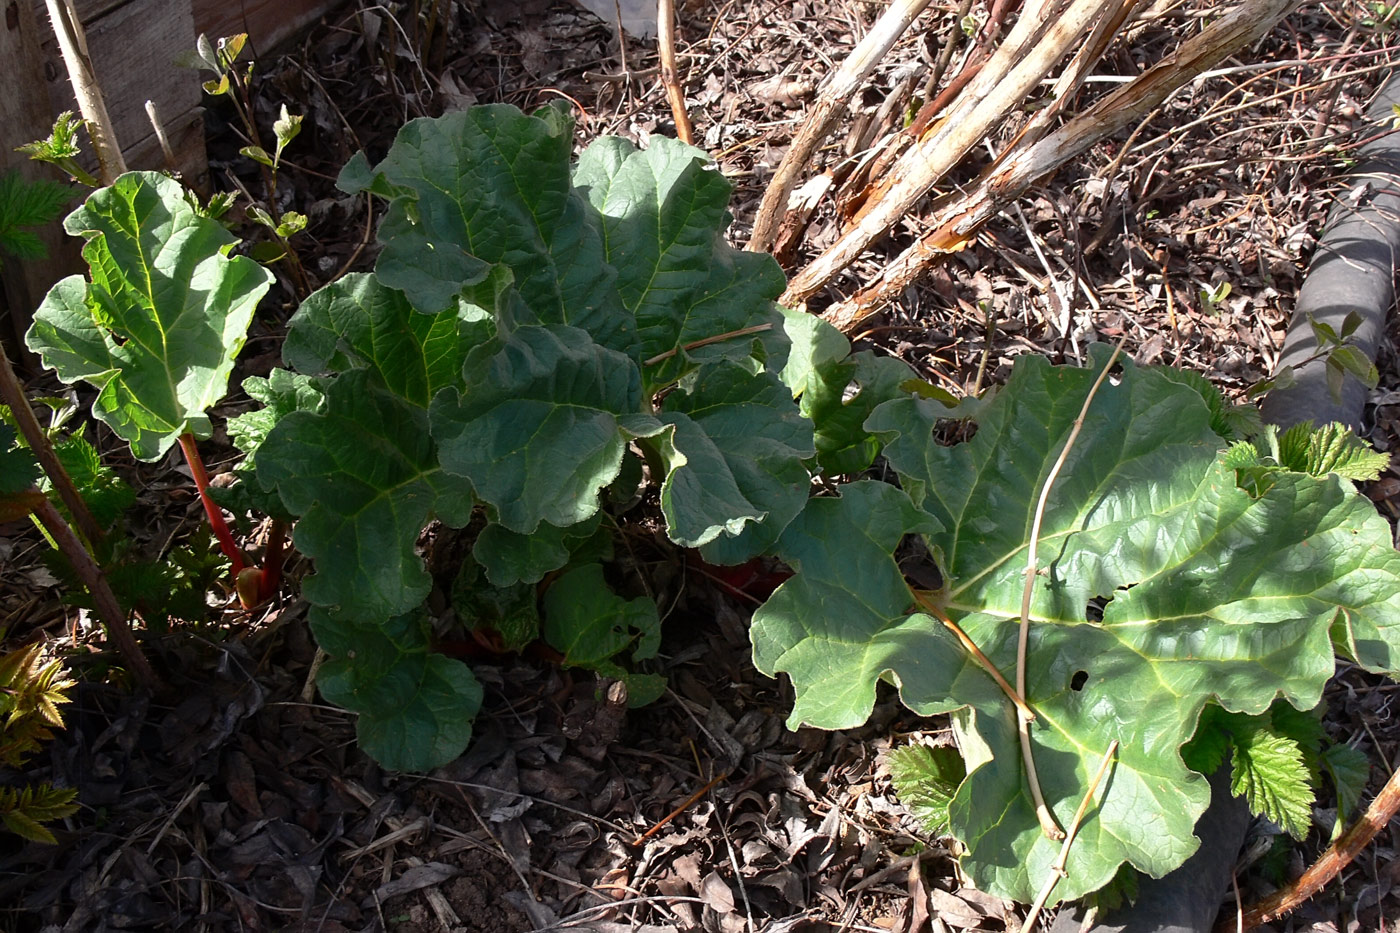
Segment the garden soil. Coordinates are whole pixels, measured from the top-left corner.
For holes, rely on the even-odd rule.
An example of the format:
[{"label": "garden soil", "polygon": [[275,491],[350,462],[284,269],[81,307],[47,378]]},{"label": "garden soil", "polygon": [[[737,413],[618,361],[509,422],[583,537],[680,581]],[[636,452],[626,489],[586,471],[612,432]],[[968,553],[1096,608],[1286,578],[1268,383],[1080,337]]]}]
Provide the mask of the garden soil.
[{"label": "garden soil", "polygon": [[[0,628],[16,639],[48,636],[79,678],[65,731],[38,759],[35,775],[79,788],[82,810],[56,827],[57,846],[0,841],[0,928],[11,930],[365,931],[677,931],[808,933],[1019,929],[1022,911],[964,885],[949,847],[922,835],[892,792],[883,758],[894,743],[948,741],[945,721],[915,717],[884,694],[866,727],[833,733],[787,728],[791,688],[755,673],[749,656],[748,615],[777,579],[725,580],[676,558],[650,529],[630,532],[622,568],[645,579],[664,611],[666,696],[646,709],[626,711],[608,685],[535,654],[495,657],[456,633],[447,595],[466,542],[459,533],[433,529],[420,544],[439,585],[429,603],[441,624],[443,650],[468,659],[487,692],[472,744],[460,759],[429,775],[385,773],[355,748],[353,720],[308,689],[315,654],[303,603],[290,595],[251,616],[217,593],[205,618],[180,618],[147,633],[144,641],[171,688],[146,701],[128,691],[87,610],[72,604],[32,528],[0,525]],[[1379,3],[1306,3],[1261,43],[1169,99],[1135,134],[1104,143],[1002,214],[984,233],[854,335],[857,344],[901,357],[929,380],[960,395],[996,384],[1024,352],[1078,363],[1091,342],[1125,338],[1135,360],[1197,369],[1236,399],[1271,372],[1310,249],[1353,144],[1388,127],[1365,126],[1360,116],[1400,50]],[[287,150],[276,207],[310,217],[295,245],[313,285],[373,264],[375,214],[332,184],[339,167],[358,149],[377,161],[407,119],[500,100],[528,109],[562,99],[575,110],[581,143],[608,132],[638,140],[675,133],[651,40],[631,38],[569,2],[379,3],[355,0],[280,49],[257,50],[253,81],[259,125],[269,129],[281,105],[306,116],[303,133]],[[881,5],[853,0],[700,0],[679,5],[677,45],[697,140],[735,186],[733,238],[744,242],[762,191],[822,81],[872,23]],[[832,167],[897,126],[960,13],[938,4],[879,65],[821,162]],[[1378,931],[1400,923],[1400,840],[1387,829],[1339,881],[1273,930]],[[152,556],[199,539],[200,510],[182,465],[136,463],[110,433],[96,432],[104,454],[139,491],[127,538]],[[1327,732],[1371,756],[1373,793],[1400,762],[1399,687],[1343,666],[1328,693]],[[1320,830],[1298,844],[1256,826],[1235,876],[1244,904],[1296,876],[1327,843]],[[1207,3],[1156,3],[1129,46],[1103,64],[1103,84],[1140,71],[1215,12]],[[212,185],[266,196],[225,102],[208,102]],[[297,286],[280,272],[230,384],[274,367]],[[1400,368],[1388,347],[1368,410],[1369,440],[1384,451],[1400,449]],[[921,231],[914,215],[811,302],[814,311],[848,294]],[[821,204],[791,258],[798,265],[834,238],[838,206]],[[1400,471],[1393,469],[1367,490],[1385,515],[1400,516]],[[213,472],[226,472],[236,456],[221,431],[205,447]],[[237,391],[216,412],[216,424],[254,405]],[[43,374],[30,374],[33,393],[59,393]]]}]

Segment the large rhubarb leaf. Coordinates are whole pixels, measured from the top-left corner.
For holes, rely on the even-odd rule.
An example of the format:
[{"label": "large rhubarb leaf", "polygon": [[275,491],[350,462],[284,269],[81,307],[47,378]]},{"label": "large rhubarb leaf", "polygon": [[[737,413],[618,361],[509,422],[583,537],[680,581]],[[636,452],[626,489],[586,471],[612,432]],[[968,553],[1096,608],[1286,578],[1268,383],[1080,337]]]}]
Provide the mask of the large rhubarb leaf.
[{"label": "large rhubarb leaf", "polygon": [[482,701],[482,688],[464,663],[430,651],[431,626],[424,612],[413,612],[371,626],[349,622],[337,614],[314,610],[310,622],[319,645],[331,658],[320,670],[316,681],[325,699],[359,715],[355,728],[360,747],[386,769],[425,771],[442,766],[458,756],[471,740],[473,721]]},{"label": "large rhubarb leaf", "polygon": [[[1204,778],[1184,766],[1180,754],[1208,698],[1233,711],[1260,714],[1278,696],[1304,710],[1315,705],[1334,664],[1329,630],[1335,618],[1343,645],[1373,669],[1392,670],[1400,607],[1400,562],[1374,509],[1338,478],[1283,474],[1258,498],[1239,488],[1200,394],[1159,372],[1125,365],[1120,381],[1102,386],[1045,508],[1032,601],[1027,698],[1039,716],[1031,728],[1041,788],[1062,826],[1069,822],[1111,741],[1121,742],[1112,771],[1082,827],[1055,898],[1074,898],[1106,884],[1124,861],[1156,877],[1180,864],[1198,845],[1191,831],[1210,797]],[[895,543],[917,523],[886,518],[880,535],[849,491],[840,500],[815,500],[779,543],[800,570],[754,618],[755,660],[763,671],[788,671],[798,692],[793,721],[835,728],[865,720],[881,676],[898,683],[903,701],[922,714],[951,710],[969,772],[950,808],[951,829],[966,847],[965,866],[979,887],[1028,902],[1044,882],[1061,847],[1041,833],[1026,791],[1012,706],[936,620],[917,612],[894,562]],[[867,422],[915,503],[943,528],[922,534],[946,581],[934,598],[1007,677],[1012,675],[1029,531],[1038,493],[1097,374],[1020,359],[1006,388],[974,407],[977,434],[967,443],[946,448],[933,439],[947,407],[908,398],[885,403]],[[843,525],[810,527],[817,509],[846,513]]]},{"label": "large rhubarb leaf", "polygon": [[401,292],[384,286],[371,274],[351,274],[326,286],[307,297],[291,320],[282,355],[289,366],[304,374],[340,372],[363,367],[374,371],[388,392],[425,410],[434,394],[442,387],[461,384],[461,369],[467,352],[495,332],[491,322],[470,305],[437,315],[417,314]]},{"label": "large rhubarb leaf", "polygon": [[295,411],[282,418],[263,442],[258,454],[258,478],[275,486],[288,509],[300,517],[293,536],[299,550],[316,561],[317,574],[303,580],[303,594],[314,604],[336,609],[346,619],[370,623],[411,610],[427,596],[431,581],[414,547],[419,534],[432,516],[458,528],[468,522],[474,502],[468,482],[441,470],[428,429],[428,412],[381,387],[370,370],[360,369],[336,377],[326,388],[324,411]]},{"label": "large rhubarb leaf", "polygon": [[[647,380],[650,386],[672,381],[686,367],[689,345],[764,323],[774,323],[773,304],[784,288],[784,278],[776,261],[769,255],[734,250],[721,236],[730,219],[727,208],[731,187],[702,151],[670,138],[655,137],[643,152],[622,138],[605,137],[592,144],[580,157],[573,183],[586,192],[591,204],[601,214],[607,260],[617,271],[617,287],[623,302],[636,318],[639,361],[657,360],[648,367]],[[740,357],[750,355],[752,339],[735,341],[735,350]]]},{"label": "large rhubarb leaf", "polygon": [[562,528],[591,518],[599,509],[599,491],[617,478],[628,438],[662,429],[656,420],[637,414],[642,406],[637,366],[625,355],[598,345],[584,332],[569,326],[520,327],[506,339],[469,357],[465,370],[465,389],[442,392],[432,404],[432,427],[445,469],[471,480],[479,498],[492,505],[502,526],[529,535],[543,522]]},{"label": "large rhubarb leaf", "polygon": [[493,264],[504,263],[514,272],[515,287],[538,323],[569,324],[586,329],[603,345],[625,350],[635,342],[635,325],[620,304],[593,210],[569,182],[573,122],[552,107],[530,117],[507,105],[491,105],[409,122],[401,129],[384,160],[372,170],[400,195],[392,199],[378,236],[385,246],[375,270],[386,285],[403,290],[417,309],[432,313],[452,307],[466,286],[482,280]]},{"label": "large rhubarb leaf", "polygon": [[65,230],[88,241],[82,252],[90,267],[91,283],[73,275],[54,285],[37,311],[26,342],[66,382],[84,380],[99,388],[93,412],[131,445],[134,455],[143,460],[158,460],[185,431],[203,439],[212,433],[206,409],[224,397],[234,360],[243,345],[253,311],[272,281],[271,274],[247,257],[228,258],[228,250],[238,242],[222,225],[195,210],[178,182],[157,173],[139,172],[122,175],[112,186],[97,190],[65,220]]},{"label": "large rhubarb leaf", "polygon": [[661,503],[670,539],[685,546],[700,547],[724,535],[739,536],[748,526],[763,522],[768,530],[763,534],[753,533],[739,552],[706,558],[728,563],[742,562],[770,545],[807,499],[810,477],[801,460],[813,454],[811,427],[777,377],[766,372],[755,374],[737,363],[723,362],[700,369],[691,391],[678,391],[668,395],[660,418],[673,428],[663,449],[668,471],[661,489]]},{"label": "large rhubarb leaf", "polygon": [[413,547],[426,522],[435,517],[454,527],[466,524],[475,503],[469,482],[442,472],[428,427],[428,405],[436,392],[461,384],[463,360],[493,325],[479,306],[464,304],[438,315],[418,314],[398,291],[383,286],[371,275],[350,275],[313,293],[290,320],[283,358],[305,374],[319,375],[325,397],[320,409],[284,412],[256,451],[258,484],[275,486],[286,508],[299,517],[294,539],[301,551],[316,560],[318,573],[304,582],[304,595],[318,606],[337,607],[345,617],[366,622],[408,612],[427,594],[430,581]]}]

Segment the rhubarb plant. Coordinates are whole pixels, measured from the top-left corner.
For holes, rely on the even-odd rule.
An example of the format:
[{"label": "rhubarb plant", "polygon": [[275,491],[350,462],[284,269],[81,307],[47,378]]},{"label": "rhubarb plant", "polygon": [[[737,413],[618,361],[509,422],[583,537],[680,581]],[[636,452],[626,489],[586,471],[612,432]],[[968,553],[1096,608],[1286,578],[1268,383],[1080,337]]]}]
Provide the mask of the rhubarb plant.
[{"label": "rhubarb plant", "polygon": [[[438,630],[419,608],[434,584],[417,549],[431,523],[473,530],[472,556],[452,587],[457,618],[509,649],[542,637],[563,661],[625,680],[636,702],[661,686],[632,666],[657,650],[657,608],[647,596],[614,590],[605,541],[637,501],[655,502],[666,536],[716,564],[776,553],[796,572],[753,616],[754,661],[765,674],[790,676],[797,696],[790,724],[844,729],[864,722],[885,679],[917,713],[951,715],[962,763],[922,774],[925,804],[961,842],[968,874],[983,888],[1015,900],[1032,901],[1060,851],[1036,819],[1011,699],[991,673],[1015,671],[1021,597],[1036,503],[1095,374],[1025,358],[1000,391],[955,405],[894,361],[859,353],[820,320],[774,306],[784,282],[769,257],[736,252],[722,241],[728,185],[697,150],[660,138],[643,152],[617,138],[595,141],[571,164],[571,123],[555,108],[530,116],[496,105],[408,123],[379,165],[357,156],[341,175],[342,186],[386,201],[375,272],[344,278],[310,297],[290,322],[282,371],[248,388],[271,402],[245,437],[257,488],[298,521],[295,541],[316,567],[303,586],[332,665],[321,681],[329,697],[360,713],[360,737],[372,754],[397,767],[434,767],[464,747],[480,694],[467,666],[429,651]],[[1127,364],[1095,402],[1045,506],[1037,544],[1046,561],[1030,590],[1025,697],[1039,788],[1061,826],[1082,803],[1106,750],[1117,749],[1072,849],[1056,901],[1096,891],[1127,866],[1159,876],[1188,858],[1209,791],[1202,773],[1214,749],[1233,748],[1238,789],[1266,814],[1299,816],[1299,791],[1255,749],[1284,749],[1260,723],[1277,702],[1299,711],[1315,708],[1337,653],[1382,673],[1400,668],[1400,565],[1384,524],[1346,478],[1375,464],[1333,436],[1239,438],[1257,426],[1197,377]],[[814,476],[831,486],[884,456],[899,484],[860,479],[813,498]],[[902,561],[912,547],[933,564],[912,584]],[[946,446],[940,426],[961,419],[972,440]]]},{"label": "rhubarb plant", "polygon": [[[1400,670],[1400,565],[1385,524],[1350,484],[1381,463],[1339,430],[1263,431],[1196,376],[1128,363],[1094,396],[1095,372],[1023,357],[1001,389],[958,403],[917,379],[903,363],[859,352],[822,321],[775,305],[785,283],[773,260],[726,244],[728,184],[699,150],[661,138],[642,151],[621,139],[601,138],[574,158],[571,123],[562,110],[487,106],[408,123],[378,165],[359,155],[341,172],[341,188],[383,200],[377,265],[309,294],[288,324],[282,368],[243,384],[262,406],[230,422],[229,433],[244,454],[236,501],[288,522],[312,569],[300,583],[326,661],[317,680],[325,697],[355,713],[362,747],[389,768],[432,769],[463,752],[483,694],[468,665],[436,649],[455,621],[501,651],[543,642],[559,662],[623,681],[634,704],[656,698],[665,680],[644,669],[661,645],[657,603],[613,557],[629,526],[659,533],[717,565],[776,555],[795,572],[753,616],[754,663],[793,682],[792,724],[837,729],[864,723],[885,680],[915,713],[950,716],[957,750],[895,759],[917,809],[959,840],[966,872],[984,890],[1031,902],[1062,854],[1037,817],[1036,790],[1062,828],[1088,799],[1055,900],[1085,896],[1132,868],[1159,877],[1189,857],[1209,792],[1203,773],[1229,758],[1237,793],[1294,833],[1306,828],[1310,788],[1324,771],[1355,794],[1356,759],[1322,750],[1301,712],[1315,709],[1338,654],[1377,673]],[[62,375],[99,386],[96,412],[147,458],[210,430],[204,410],[218,398],[267,273],[229,255],[229,237],[160,176],[132,175],[93,195],[68,223],[87,238],[93,280],[65,279],[47,299],[29,340]],[[454,528],[471,547],[453,582],[434,578],[420,550]],[[858,477],[881,458],[898,483]],[[450,594],[451,613],[429,613],[434,587]],[[1031,715],[1025,756],[1018,734],[1018,705]]]},{"label": "rhubarb plant", "polygon": [[189,464],[211,524],[237,576],[244,569],[242,555],[208,492],[208,480],[194,442],[213,434],[207,410],[224,396],[235,358],[242,347],[255,307],[272,282],[270,273],[249,258],[228,255],[238,241],[172,179],[154,172],[131,172],[95,192],[64,220],[65,231],[86,241],[83,252],[91,273],[69,276],[55,285],[40,304],[27,337],[28,346],[66,383],[85,381],[98,389],[92,413],[128,442],[135,457],[149,461],[160,459],[178,441]]},{"label": "rhubarb plant", "polygon": [[[290,322],[283,356],[288,368],[247,387],[272,403],[235,425],[234,436],[255,464],[248,492],[297,519],[294,541],[316,568],[302,584],[335,665],[322,683],[360,716],[360,735],[375,756],[401,767],[435,767],[461,751],[480,694],[465,665],[443,657],[421,660],[433,633],[414,617],[433,585],[417,546],[430,522],[460,529],[479,517],[471,559],[491,586],[543,588],[540,617],[463,596],[456,611],[471,626],[478,612],[509,622],[508,645],[537,634],[568,664],[595,670],[626,681],[634,704],[656,697],[663,682],[629,667],[656,653],[660,617],[650,596],[612,591],[594,543],[646,478],[652,485],[668,538],[718,561],[741,561],[764,551],[805,504],[816,464],[815,423],[794,398],[795,378],[834,387],[838,398],[856,375],[834,366],[830,344],[790,368],[788,321],[774,303],[785,282],[772,257],[737,251],[724,241],[729,185],[699,150],[662,138],[643,151],[620,139],[600,139],[573,161],[572,123],[559,108],[528,115],[508,106],[488,106],[408,123],[379,165],[357,156],[340,176],[343,189],[372,193],[386,202],[376,269],[333,282],[307,298]],[[858,447],[870,437],[856,424],[831,427],[833,443]],[[354,648],[346,633],[395,642],[394,651]],[[379,691],[394,682],[392,703]]]},{"label": "rhubarb plant", "polygon": [[[1108,883],[1124,863],[1155,877],[1180,865],[1198,845],[1192,830],[1210,800],[1206,778],[1183,761],[1183,747],[1196,736],[1207,708],[1259,717],[1278,699],[1301,711],[1316,707],[1338,654],[1369,670],[1393,674],[1400,665],[1400,559],[1375,508],[1327,464],[1357,460],[1339,449],[1311,457],[1315,473],[1301,468],[1301,458],[1270,459],[1266,442],[1250,456],[1215,431],[1217,419],[1196,385],[1174,372],[1126,365],[1117,384],[1103,386],[1044,508],[1038,548],[1045,561],[1031,588],[1025,701],[1036,715],[1030,730],[1039,787],[1059,826],[1068,827],[1106,751],[1117,744],[1108,777],[1091,801],[1054,899],[1082,897]],[[835,496],[815,498],[783,533],[777,550],[797,571],[753,617],[754,662],[766,674],[788,673],[797,692],[791,722],[838,730],[865,722],[881,679],[894,683],[904,703],[921,714],[949,714],[967,772],[947,806],[948,829],[964,846],[964,866],[977,886],[1011,899],[1031,902],[1050,874],[1062,845],[1042,830],[1029,789],[1013,703],[943,621],[954,623],[1009,680],[1017,665],[1017,641],[1031,530],[1039,494],[1097,374],[1023,356],[1003,389],[955,409],[919,397],[885,402],[867,420],[901,486],[859,481]],[[942,587],[925,592],[907,582],[895,551],[908,536],[918,536],[937,565]],[[968,418],[976,434],[964,444],[940,444],[936,430],[948,418]],[[1236,790],[1263,799],[1266,789],[1245,786],[1270,774],[1237,771]]]}]

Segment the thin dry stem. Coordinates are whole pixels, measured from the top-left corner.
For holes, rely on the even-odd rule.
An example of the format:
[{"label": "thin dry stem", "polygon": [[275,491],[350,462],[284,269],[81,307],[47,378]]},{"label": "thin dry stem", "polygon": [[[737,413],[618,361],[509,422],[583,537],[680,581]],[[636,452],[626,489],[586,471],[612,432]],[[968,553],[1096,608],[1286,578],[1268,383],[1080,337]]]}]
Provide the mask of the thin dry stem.
[{"label": "thin dry stem", "polygon": [[812,155],[846,112],[849,99],[923,9],[928,6],[929,0],[895,0],[840,66],[822,86],[818,98],[765,191],[747,250],[766,251],[772,248],[777,238],[781,221],[787,209],[789,197],[800,173],[806,168]]},{"label": "thin dry stem", "polygon": [[[1017,643],[1016,692],[1024,700],[1026,696],[1026,674],[1030,611],[1034,582],[1038,573],[1038,539],[1050,491],[1081,430],[1091,404],[1121,351],[1126,339],[1126,332],[1119,340],[1085,398],[1083,405],[1059,454],[1044,482],[1034,511],[1027,552],[1027,564],[1023,591]],[[1042,828],[1049,837],[1055,839],[1064,837],[1046,804],[1038,782],[1029,730],[1029,721],[1024,715],[1018,718],[1018,730],[1031,793]]]},{"label": "thin dry stem", "polygon": [[1104,778],[1120,743],[1115,738],[1105,753],[1073,817],[1056,860],[1052,866],[1044,884],[1030,908],[1021,929],[1021,933],[1030,933],[1041,911],[1061,878],[1066,877],[1066,867],[1070,848],[1100,784]]},{"label": "thin dry stem", "polygon": [[99,166],[99,178],[104,185],[111,185],[117,176],[127,171],[88,51],[85,35],[71,0],[46,0],[54,32],[81,112],[87,124]]},{"label": "thin dry stem", "polygon": [[[1033,144],[1010,147],[967,189],[940,199],[933,207],[928,222],[930,230],[883,268],[879,277],[848,299],[828,308],[821,317],[845,332],[850,332],[863,318],[894,301],[935,263],[967,243],[980,225],[1039,180],[1046,177],[1100,141],[1131,126],[1159,106],[1170,94],[1240,49],[1260,39],[1295,6],[1297,0],[1246,0],[1204,28],[1170,55]],[[816,291],[845,265],[831,262],[823,269],[814,268],[836,249],[835,244],[791,282],[784,300],[791,303]]]},{"label": "thin dry stem", "polygon": [[729,340],[738,337],[767,331],[772,329],[772,323],[753,325],[710,337],[699,339],[656,355],[644,361],[643,366],[650,366],[676,355],[680,352]]},{"label": "thin dry stem", "polygon": [[23,389],[4,350],[0,346],[0,401],[9,407],[30,449],[33,453],[89,545],[98,544],[104,537],[104,533],[77,491],[68,473],[59,460],[47,435],[33,413]]},{"label": "thin dry stem", "polygon": [[658,45],[661,71],[660,76],[676,124],[677,138],[687,144],[693,144],[693,128],[686,109],[684,93],[680,83],[675,51],[675,13],[673,0],[658,0]]},{"label": "thin dry stem", "polygon": [[105,626],[109,637],[137,681],[144,686],[150,687],[158,684],[158,679],[148,660],[135,640],[126,617],[101,570],[51,502],[44,496],[35,508],[35,515],[73,567],[79,579],[91,594],[96,613]]},{"label": "thin dry stem", "polygon": [[[1017,22],[1008,38],[960,95],[947,116],[898,159],[884,178],[877,179],[859,214],[837,240],[791,280],[782,300],[789,307],[806,300],[914,208],[918,201],[998,125],[1005,123],[1010,113],[1022,107],[1032,89],[1108,8],[1108,0],[1068,0],[1068,6],[1045,25],[1028,9]],[[1058,0],[1048,6],[1058,7]]]}]

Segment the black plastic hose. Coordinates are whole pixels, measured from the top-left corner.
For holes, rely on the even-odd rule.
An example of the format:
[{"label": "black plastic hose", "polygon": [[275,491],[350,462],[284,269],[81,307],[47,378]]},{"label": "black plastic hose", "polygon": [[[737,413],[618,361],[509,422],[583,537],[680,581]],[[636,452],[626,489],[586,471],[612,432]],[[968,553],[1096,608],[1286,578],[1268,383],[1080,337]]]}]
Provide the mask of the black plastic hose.
[{"label": "black plastic hose", "polygon": [[[1309,315],[1340,333],[1347,316],[1354,312],[1361,320],[1350,341],[1373,362],[1384,333],[1386,316],[1396,301],[1396,270],[1400,265],[1400,132],[1391,131],[1368,142],[1358,150],[1358,163],[1351,171],[1347,188],[1335,201],[1297,300],[1278,366],[1294,365],[1295,384],[1268,392],[1261,407],[1265,420],[1285,427],[1309,419],[1320,425],[1337,420],[1360,432],[1368,389],[1352,375],[1345,380],[1339,400],[1327,388],[1325,359],[1302,363],[1322,350],[1307,319]],[[1394,107],[1400,104],[1400,78],[1392,77],[1367,111],[1368,125],[1377,129],[1390,126],[1395,117]]]}]

